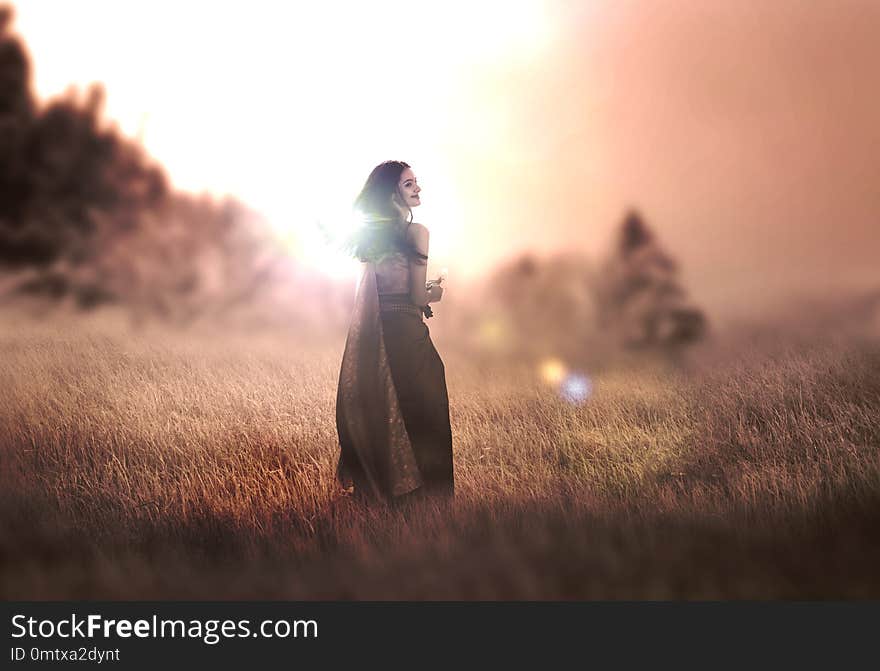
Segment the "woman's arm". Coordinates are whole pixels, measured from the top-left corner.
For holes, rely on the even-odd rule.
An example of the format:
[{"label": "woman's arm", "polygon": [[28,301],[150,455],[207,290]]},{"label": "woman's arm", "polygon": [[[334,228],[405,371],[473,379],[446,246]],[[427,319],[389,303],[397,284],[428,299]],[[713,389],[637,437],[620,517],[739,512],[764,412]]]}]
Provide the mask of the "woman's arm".
[{"label": "woman's arm", "polygon": [[[412,302],[423,307],[432,302],[437,302],[441,300],[443,288],[439,286],[432,286],[430,290],[426,290],[427,259],[411,259],[409,263],[410,269],[410,295]],[[407,233],[410,240],[414,245],[416,250],[426,257],[428,256],[429,242],[429,230],[421,224],[414,223],[409,226]]]}]

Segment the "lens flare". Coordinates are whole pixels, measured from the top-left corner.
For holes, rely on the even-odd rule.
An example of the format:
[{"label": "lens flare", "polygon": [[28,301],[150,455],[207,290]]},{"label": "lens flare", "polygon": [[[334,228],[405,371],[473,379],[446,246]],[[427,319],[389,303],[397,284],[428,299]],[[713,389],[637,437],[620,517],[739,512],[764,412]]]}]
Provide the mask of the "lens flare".
[{"label": "lens flare", "polygon": [[567,371],[565,365],[558,359],[552,358],[544,361],[540,367],[541,376],[547,383],[555,385],[560,383],[564,378]]},{"label": "lens flare", "polygon": [[364,217],[359,211],[344,211],[312,220],[311,224],[277,223],[274,227],[278,239],[284,244],[292,258],[301,265],[334,279],[348,279],[359,275],[358,262],[343,249],[342,244],[351,235],[364,225]]},{"label": "lens flare", "polygon": [[560,393],[563,398],[571,403],[578,404],[584,403],[592,395],[593,385],[589,377],[583,374],[577,374],[573,373],[565,377],[560,388]]}]

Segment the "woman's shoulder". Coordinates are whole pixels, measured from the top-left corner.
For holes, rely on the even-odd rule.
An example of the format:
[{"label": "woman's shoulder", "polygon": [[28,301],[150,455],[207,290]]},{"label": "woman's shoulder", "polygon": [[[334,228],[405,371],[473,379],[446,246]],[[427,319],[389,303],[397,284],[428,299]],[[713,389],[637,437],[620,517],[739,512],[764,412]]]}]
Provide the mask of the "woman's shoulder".
[{"label": "woman's shoulder", "polygon": [[407,227],[406,232],[407,236],[414,240],[425,239],[429,238],[429,230],[425,225],[415,222],[411,222]]}]

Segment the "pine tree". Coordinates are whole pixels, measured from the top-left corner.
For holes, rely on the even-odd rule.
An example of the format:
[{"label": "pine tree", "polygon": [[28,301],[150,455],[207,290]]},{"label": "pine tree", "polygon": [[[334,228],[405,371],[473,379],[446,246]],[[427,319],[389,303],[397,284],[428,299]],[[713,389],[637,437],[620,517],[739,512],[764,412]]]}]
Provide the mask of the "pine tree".
[{"label": "pine tree", "polygon": [[707,321],[703,312],[691,304],[679,280],[677,264],[659,244],[653,232],[648,228],[639,212],[631,209],[622,221],[616,246],[604,267],[598,292],[600,327],[614,330],[624,345],[630,348],[647,349],[675,349],[700,339],[705,333]]}]

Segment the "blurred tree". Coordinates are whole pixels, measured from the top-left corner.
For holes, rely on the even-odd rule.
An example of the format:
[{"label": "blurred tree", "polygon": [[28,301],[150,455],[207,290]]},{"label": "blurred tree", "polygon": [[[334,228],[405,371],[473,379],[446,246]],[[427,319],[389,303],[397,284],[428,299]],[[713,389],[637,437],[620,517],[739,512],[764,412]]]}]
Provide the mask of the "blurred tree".
[{"label": "blurred tree", "polygon": [[27,229],[24,214],[28,197],[28,182],[24,159],[26,143],[31,131],[35,115],[35,106],[29,90],[30,66],[24,47],[10,32],[13,15],[11,7],[1,6],[0,11],[0,265],[13,265],[44,261],[51,255],[50,249],[52,244],[47,235]]},{"label": "blurred tree", "polygon": [[138,320],[154,314],[182,326],[198,318],[223,316],[258,298],[256,293],[275,279],[273,273],[285,257],[265,220],[232,197],[217,201],[206,195],[198,196],[174,192],[167,200],[163,208],[152,214],[156,221],[140,229],[116,249],[116,257],[108,263],[118,271],[112,273],[114,291],[131,306]]},{"label": "blurred tree", "polygon": [[520,355],[537,357],[558,356],[581,358],[588,349],[591,355],[596,353],[596,324],[593,269],[588,260],[577,254],[558,254],[547,259],[539,259],[529,252],[496,269],[485,286],[485,296],[480,299],[478,314],[469,317],[468,326],[479,341],[481,332],[490,327],[490,345],[495,348],[503,347]]},{"label": "blurred tree", "polygon": [[160,207],[169,192],[163,172],[149,162],[139,146],[121,137],[115,129],[100,126],[105,92],[100,86],[92,85],[81,99],[73,89],[41,110],[36,106],[30,88],[30,67],[25,48],[11,32],[12,9],[0,7],[0,192],[0,268],[15,270],[29,267],[33,272],[21,289],[60,297],[70,290],[81,291],[86,304],[102,293],[95,287],[75,287],[76,269],[93,263],[116,238],[136,230],[145,213]]},{"label": "blurred tree", "polygon": [[35,294],[53,299],[72,298],[81,309],[112,301],[127,304],[140,319],[153,315],[184,324],[200,315],[225,313],[253,299],[285,255],[263,219],[234,199],[219,200],[173,192],[162,169],[149,159],[141,145],[102,123],[104,90],[94,84],[81,96],[74,88],[41,108],[31,94],[30,63],[22,42],[11,32],[12,8],[0,6],[0,271],[14,274],[13,293]]},{"label": "blurred tree", "polygon": [[702,311],[689,303],[686,293],[679,281],[677,264],[660,245],[637,211],[633,210],[626,214],[621,225],[616,248],[604,264],[597,286],[597,303],[600,328],[613,330],[627,348],[674,349],[701,338],[705,334],[706,320]]},{"label": "blurred tree", "polygon": [[498,268],[488,281],[477,311],[464,317],[463,325],[479,343],[482,328],[494,326],[488,347],[498,349],[502,343],[509,352],[535,357],[556,357],[598,365],[624,350],[635,349],[677,357],[684,345],[699,339],[705,333],[706,321],[702,311],[690,304],[678,278],[677,264],[659,245],[655,236],[637,212],[631,211],[624,217],[615,246],[597,270],[582,254],[568,253],[540,259],[528,253]]}]

